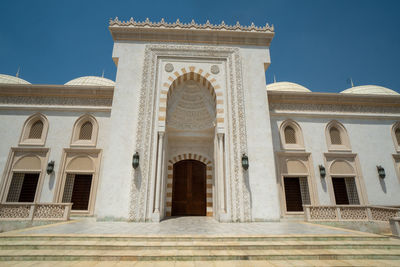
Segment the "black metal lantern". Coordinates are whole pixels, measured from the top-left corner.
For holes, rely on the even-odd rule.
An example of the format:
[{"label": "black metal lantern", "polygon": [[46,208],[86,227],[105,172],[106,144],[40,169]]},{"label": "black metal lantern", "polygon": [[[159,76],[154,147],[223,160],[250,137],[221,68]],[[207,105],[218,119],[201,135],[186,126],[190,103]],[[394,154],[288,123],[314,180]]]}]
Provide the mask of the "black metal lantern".
[{"label": "black metal lantern", "polygon": [[323,165],[319,165],[319,169],[321,178],[325,178],[326,174],[326,171],[324,166]]},{"label": "black metal lantern", "polygon": [[132,164],[133,168],[136,169],[139,165],[139,153],[137,152],[133,155]]},{"label": "black metal lantern", "polygon": [[55,162],[54,161],[50,161],[47,166],[46,170],[47,174],[51,175],[50,174],[54,171]]},{"label": "black metal lantern", "polygon": [[245,154],[243,154],[242,157],[242,166],[244,170],[247,170],[249,167],[249,163],[248,156]]},{"label": "black metal lantern", "polygon": [[377,166],[377,169],[379,177],[383,179],[383,177],[384,179],[386,175],[385,173],[385,169],[381,166]]}]

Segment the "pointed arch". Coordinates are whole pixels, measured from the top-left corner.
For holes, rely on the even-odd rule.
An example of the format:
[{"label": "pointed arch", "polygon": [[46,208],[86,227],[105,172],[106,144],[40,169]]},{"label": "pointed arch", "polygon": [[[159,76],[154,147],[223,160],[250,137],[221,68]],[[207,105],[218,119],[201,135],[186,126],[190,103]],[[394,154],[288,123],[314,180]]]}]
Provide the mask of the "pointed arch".
[{"label": "pointed arch", "polygon": [[85,114],[83,115],[77,119],[73,127],[72,135],[71,140],[71,146],[90,146],[95,147],[97,143],[98,129],[98,123],[94,116],[93,116],[89,114]]},{"label": "pointed arch", "polygon": [[391,132],[392,137],[395,147],[396,151],[399,152],[400,152],[400,120],[399,122],[395,122],[392,127]]},{"label": "pointed arch", "polygon": [[351,148],[349,138],[346,129],[343,124],[335,120],[332,120],[332,121],[328,123],[325,129],[325,133],[327,145],[328,147],[328,151],[351,151]]},{"label": "pointed arch", "polygon": [[304,140],[301,128],[299,124],[293,120],[292,119],[288,119],[284,121],[283,121],[280,126],[280,130],[281,144],[283,149],[290,150],[304,150]]},{"label": "pointed arch", "polygon": [[29,117],[25,122],[22,131],[20,139],[19,145],[38,145],[43,146],[45,143],[49,126],[48,120],[45,115],[39,113],[35,113]]},{"label": "pointed arch", "polygon": [[205,156],[201,154],[195,153],[184,153],[180,154],[171,157],[168,161],[167,173],[166,198],[166,216],[171,216],[172,200],[173,175],[173,165],[178,162],[184,160],[192,159],[193,160],[197,160],[205,164],[206,164],[206,215],[213,217],[213,193],[212,189],[213,183],[213,166],[212,161]]},{"label": "pointed arch", "polygon": [[161,91],[160,90],[159,102],[158,119],[159,127],[165,128],[167,105],[169,96],[170,96],[176,87],[186,81],[192,80],[198,82],[207,88],[214,100],[216,113],[216,123],[217,129],[224,129],[224,119],[225,115],[224,106],[224,95],[221,86],[217,81],[217,79],[208,72],[204,73],[204,70],[200,68],[196,70],[196,66],[190,66],[187,68],[181,68],[181,70],[177,70],[166,79],[168,80],[164,82]]}]

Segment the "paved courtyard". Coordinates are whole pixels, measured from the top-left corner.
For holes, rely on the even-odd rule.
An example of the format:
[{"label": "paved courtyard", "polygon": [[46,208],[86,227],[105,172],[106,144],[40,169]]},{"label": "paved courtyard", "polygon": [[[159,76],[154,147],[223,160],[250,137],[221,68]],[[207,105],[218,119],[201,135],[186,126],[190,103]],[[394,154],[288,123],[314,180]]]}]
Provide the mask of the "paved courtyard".
[{"label": "paved courtyard", "polygon": [[237,236],[242,235],[325,235],[362,234],[364,233],[342,229],[295,221],[283,222],[263,222],[241,223],[220,223],[209,217],[179,217],[167,219],[159,223],[110,222],[106,222],[96,221],[92,218],[81,218],[65,223],[58,223],[50,225],[35,227],[17,231],[20,234],[81,234],[98,235],[102,234],[117,235],[144,235],[148,236],[167,235],[223,235],[229,236],[233,235]]}]

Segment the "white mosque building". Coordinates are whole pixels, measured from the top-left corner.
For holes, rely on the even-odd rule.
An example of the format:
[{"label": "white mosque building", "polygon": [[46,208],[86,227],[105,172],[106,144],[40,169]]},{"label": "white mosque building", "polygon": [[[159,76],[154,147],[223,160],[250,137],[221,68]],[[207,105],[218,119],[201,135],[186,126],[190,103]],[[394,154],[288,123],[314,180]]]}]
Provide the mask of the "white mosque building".
[{"label": "white mosque building", "polygon": [[87,76],[74,79],[63,85],[32,84],[18,77],[0,74],[0,122],[2,126],[0,148],[0,218],[23,218],[30,216],[49,218],[65,216],[64,209],[72,205],[71,216],[95,216],[98,220],[159,221],[172,216],[209,216],[220,222],[278,221],[283,218],[307,216],[316,219],[332,219],[340,213],[342,218],[366,218],[383,216],[400,206],[400,94],[390,89],[374,85],[356,86],[338,93],[316,93],[296,83],[278,82],[266,85],[265,72],[271,63],[269,47],[274,35],[273,27],[242,26],[183,23],[121,21],[116,18],[109,26],[114,42],[112,57],[117,67],[116,82],[100,77]]}]

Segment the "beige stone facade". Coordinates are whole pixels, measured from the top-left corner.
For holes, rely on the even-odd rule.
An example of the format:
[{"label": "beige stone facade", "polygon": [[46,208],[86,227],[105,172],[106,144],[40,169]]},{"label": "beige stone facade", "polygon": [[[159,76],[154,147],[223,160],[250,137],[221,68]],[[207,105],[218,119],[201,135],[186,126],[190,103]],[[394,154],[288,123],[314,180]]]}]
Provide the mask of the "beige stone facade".
[{"label": "beige stone facade", "polygon": [[[265,72],[270,64],[269,46],[275,33],[273,27],[213,25],[209,24],[122,21],[110,20],[110,31],[114,40],[113,59],[117,67],[116,82],[100,77],[80,77],[62,85],[34,85],[15,77],[0,75],[0,122],[8,128],[1,133],[0,154],[1,189],[0,194],[1,203],[71,203],[73,215],[92,216],[102,220],[159,221],[171,216],[176,192],[185,192],[186,215],[197,214],[212,217],[219,222],[277,221],[284,217],[304,216],[305,205],[314,213],[344,205],[360,207],[373,206],[400,207],[400,96],[392,90],[377,86],[351,88],[340,93],[317,93],[295,83],[281,82],[266,85]],[[180,176],[173,170],[182,161],[198,162],[206,167],[204,173],[181,170]],[[336,206],[318,210],[319,206]]]}]

